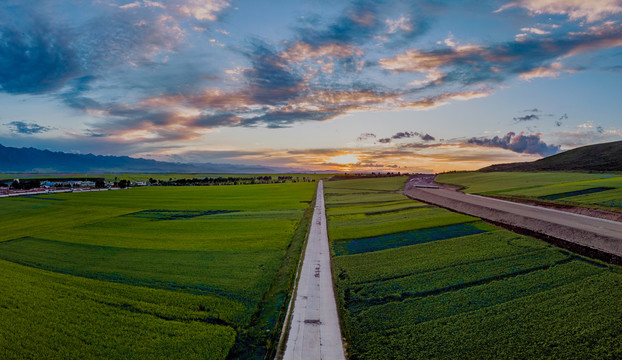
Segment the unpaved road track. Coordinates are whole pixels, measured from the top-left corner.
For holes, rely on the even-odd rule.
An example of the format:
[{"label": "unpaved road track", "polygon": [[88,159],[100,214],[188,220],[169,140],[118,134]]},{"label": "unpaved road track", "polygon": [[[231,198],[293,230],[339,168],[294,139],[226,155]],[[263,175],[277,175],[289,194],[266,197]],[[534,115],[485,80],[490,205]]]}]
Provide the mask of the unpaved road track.
[{"label": "unpaved road track", "polygon": [[295,301],[291,316],[292,319],[283,359],[287,360],[312,359],[340,360],[345,359],[331,272],[330,255],[326,223],[323,190],[323,183],[321,180],[318,185],[315,208],[295,297]]},{"label": "unpaved road track", "polygon": [[446,189],[435,189],[411,187],[407,186],[405,193],[410,197],[447,208],[456,211],[496,222],[524,229],[618,256],[622,256],[622,223],[618,222],[546,208],[529,205],[464,193]]}]

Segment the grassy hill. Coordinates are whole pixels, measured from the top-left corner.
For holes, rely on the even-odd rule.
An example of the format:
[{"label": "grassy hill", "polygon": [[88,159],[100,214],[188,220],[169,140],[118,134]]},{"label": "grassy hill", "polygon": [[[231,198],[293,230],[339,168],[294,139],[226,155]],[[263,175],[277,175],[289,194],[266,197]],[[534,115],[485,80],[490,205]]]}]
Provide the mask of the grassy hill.
[{"label": "grassy hill", "polygon": [[524,162],[492,165],[478,170],[484,172],[507,171],[604,171],[608,172],[613,171],[622,171],[622,141],[606,143],[585,146],[570,150],[532,162]]}]

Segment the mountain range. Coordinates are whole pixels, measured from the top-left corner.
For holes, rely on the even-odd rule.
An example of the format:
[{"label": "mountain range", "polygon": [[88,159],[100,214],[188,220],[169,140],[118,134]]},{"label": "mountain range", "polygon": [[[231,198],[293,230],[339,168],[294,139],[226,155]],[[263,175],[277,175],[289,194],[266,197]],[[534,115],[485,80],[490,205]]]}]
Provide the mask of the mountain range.
[{"label": "mountain range", "polygon": [[300,172],[300,170],[276,167],[269,167],[258,165],[246,165],[211,163],[186,163],[166,162],[140,158],[134,158],[126,156],[107,156],[88,154],[77,154],[27,148],[6,147],[0,144],[0,173],[86,173],[91,172],[114,173],[130,172],[137,173],[222,173],[226,174],[233,173],[275,173]]}]

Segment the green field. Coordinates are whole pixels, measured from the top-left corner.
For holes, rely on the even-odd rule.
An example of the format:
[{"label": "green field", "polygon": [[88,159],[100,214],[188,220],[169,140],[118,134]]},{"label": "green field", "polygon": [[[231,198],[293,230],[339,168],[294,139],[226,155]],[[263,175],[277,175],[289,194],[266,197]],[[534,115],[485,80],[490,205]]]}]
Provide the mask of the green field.
[{"label": "green field", "polygon": [[[585,258],[537,240],[493,227],[476,219],[402,198],[380,203],[378,198],[402,187],[404,180],[381,184],[385,179],[326,182],[325,187],[329,233],[338,235],[331,238],[334,273],[342,325],[351,359],[411,359],[415,358],[516,359],[578,358],[613,359],[622,357],[622,316],[619,310],[622,305],[622,269]],[[353,198],[353,203],[335,202],[335,198]],[[363,192],[368,193],[370,202],[366,204]],[[392,223],[395,229],[413,228],[390,232]],[[349,197],[348,189],[359,196]]]},{"label": "green field", "polygon": [[199,187],[138,188],[127,190],[65,194],[0,199],[0,274],[0,285],[4,290],[0,295],[0,358],[14,359],[27,358],[63,359],[72,358],[206,358],[213,359],[238,358],[261,358],[277,338],[284,309],[312,210],[315,183],[288,183],[283,184]]},{"label": "green field", "polygon": [[564,172],[457,172],[438,175],[436,182],[464,186],[464,192],[507,197],[512,197],[601,207],[609,207],[614,210],[622,209],[622,177],[618,174],[603,174]]}]

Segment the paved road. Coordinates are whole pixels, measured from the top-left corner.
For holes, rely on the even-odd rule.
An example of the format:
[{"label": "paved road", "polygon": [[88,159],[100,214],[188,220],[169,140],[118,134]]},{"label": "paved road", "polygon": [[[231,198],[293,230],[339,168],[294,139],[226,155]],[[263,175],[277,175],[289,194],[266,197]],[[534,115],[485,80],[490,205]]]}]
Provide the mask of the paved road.
[{"label": "paved road", "polygon": [[446,189],[411,188],[404,193],[414,198],[474,216],[530,230],[564,240],[619,256],[622,256],[622,223],[618,222],[546,208],[534,206],[464,193]]},{"label": "paved road", "polygon": [[322,180],[318,185],[315,209],[299,280],[292,315],[292,319],[283,359],[289,360],[308,359],[319,359],[336,360],[345,359],[331,273],[330,254],[327,232]]}]

